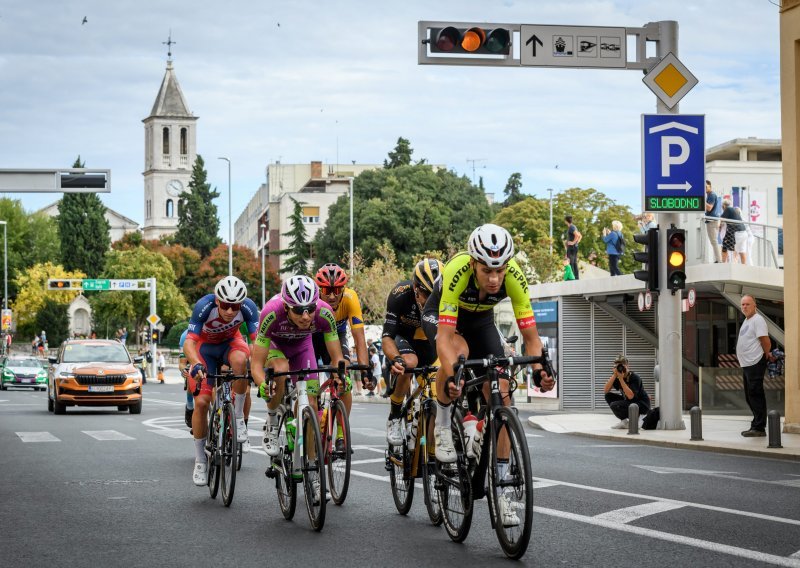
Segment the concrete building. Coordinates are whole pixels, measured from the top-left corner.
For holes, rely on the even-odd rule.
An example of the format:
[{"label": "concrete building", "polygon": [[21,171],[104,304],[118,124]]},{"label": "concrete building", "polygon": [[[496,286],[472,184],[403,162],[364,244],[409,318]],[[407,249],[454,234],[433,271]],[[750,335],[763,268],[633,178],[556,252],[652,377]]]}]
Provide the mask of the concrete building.
[{"label": "concrete building", "polygon": [[[135,221],[109,208],[106,208],[105,217],[109,224],[110,228],[109,234],[112,243],[122,238],[125,234],[139,230],[139,224]],[[51,217],[57,216],[59,211],[59,200],[37,211],[37,213],[43,213]]]}]

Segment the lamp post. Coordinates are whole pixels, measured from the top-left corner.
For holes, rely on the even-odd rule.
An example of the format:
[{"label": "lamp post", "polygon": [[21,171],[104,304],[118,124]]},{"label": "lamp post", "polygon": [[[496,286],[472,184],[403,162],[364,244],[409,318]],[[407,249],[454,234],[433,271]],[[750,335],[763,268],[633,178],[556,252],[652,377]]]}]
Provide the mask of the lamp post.
[{"label": "lamp post", "polygon": [[266,303],[265,294],[266,294],[265,285],[265,259],[266,237],[266,224],[262,223],[260,224],[261,234],[261,288],[262,306]]},{"label": "lamp post", "polygon": [[353,203],[354,199],[353,192],[353,184],[354,178],[350,176],[349,181],[349,194],[350,200],[349,219],[350,225],[349,230],[350,244],[349,248],[350,266],[350,277],[354,276],[353,275],[354,269],[354,256],[353,258],[354,250],[353,223]]},{"label": "lamp post", "polygon": [[229,159],[225,157],[220,157],[217,159],[223,160],[227,162],[228,170],[228,212],[229,234],[228,244],[229,268],[229,275],[233,275],[232,246],[233,242],[232,235],[231,210],[232,210],[231,203],[231,163]]},{"label": "lamp post", "polygon": [[549,202],[550,208],[550,220],[549,218],[550,224],[549,228],[550,244],[550,254],[552,257],[553,251],[553,189],[551,188],[546,189],[550,194]]},{"label": "lamp post", "polygon": [[8,272],[7,263],[8,256],[7,237],[7,221],[0,221],[3,226],[4,236],[4,296],[3,309],[6,310],[8,309],[8,295],[7,276]]}]

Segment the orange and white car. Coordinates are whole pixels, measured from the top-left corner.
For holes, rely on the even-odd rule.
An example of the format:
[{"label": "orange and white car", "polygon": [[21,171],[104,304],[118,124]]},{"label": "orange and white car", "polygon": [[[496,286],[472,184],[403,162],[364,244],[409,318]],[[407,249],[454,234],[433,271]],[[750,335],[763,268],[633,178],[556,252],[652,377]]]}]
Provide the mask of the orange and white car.
[{"label": "orange and white car", "polygon": [[57,356],[49,358],[48,383],[48,410],[57,414],[65,414],[67,406],[115,406],[120,410],[128,410],[132,414],[140,414],[142,409],[142,392],[141,373],[133,364],[142,360],[140,357],[132,358],[124,345],[116,340],[89,339],[85,340],[66,340],[59,349]]}]

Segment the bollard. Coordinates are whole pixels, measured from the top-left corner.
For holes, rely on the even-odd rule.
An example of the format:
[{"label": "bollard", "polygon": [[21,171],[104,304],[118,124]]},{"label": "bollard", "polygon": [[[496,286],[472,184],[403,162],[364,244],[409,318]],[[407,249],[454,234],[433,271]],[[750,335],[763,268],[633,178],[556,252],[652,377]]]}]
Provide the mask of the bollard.
[{"label": "bollard", "polygon": [[629,423],[628,434],[631,435],[638,435],[639,433],[638,429],[639,425],[639,406],[634,403],[629,405],[628,419]]},{"label": "bollard", "polygon": [[772,410],[768,412],[767,425],[769,443],[768,448],[782,448],[781,441],[780,418],[780,413],[776,410]]},{"label": "bollard", "polygon": [[691,434],[690,441],[703,441],[702,432],[702,411],[700,407],[696,406],[691,408],[690,412]]}]

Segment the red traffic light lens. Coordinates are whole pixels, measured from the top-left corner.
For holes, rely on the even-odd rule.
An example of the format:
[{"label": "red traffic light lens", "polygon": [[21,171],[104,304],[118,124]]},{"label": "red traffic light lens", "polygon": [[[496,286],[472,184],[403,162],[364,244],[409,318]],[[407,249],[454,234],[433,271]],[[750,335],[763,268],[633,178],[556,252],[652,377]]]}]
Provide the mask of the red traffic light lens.
[{"label": "red traffic light lens", "polygon": [[435,42],[436,48],[441,51],[448,52],[453,51],[458,43],[459,43],[460,35],[459,31],[454,27],[450,26],[441,30],[437,35]]},{"label": "red traffic light lens", "polygon": [[676,233],[670,236],[669,243],[668,243],[670,247],[675,248],[680,248],[684,246],[685,242],[685,236],[681,233]]}]

